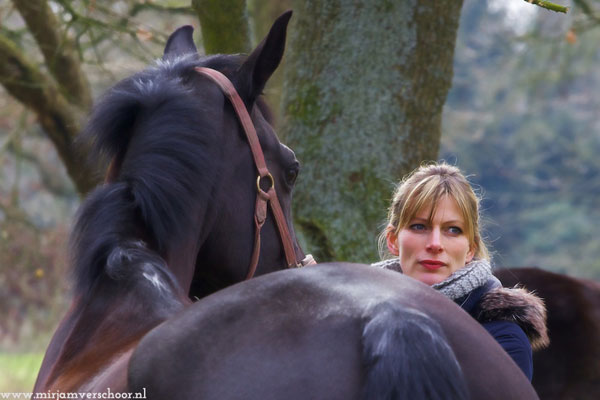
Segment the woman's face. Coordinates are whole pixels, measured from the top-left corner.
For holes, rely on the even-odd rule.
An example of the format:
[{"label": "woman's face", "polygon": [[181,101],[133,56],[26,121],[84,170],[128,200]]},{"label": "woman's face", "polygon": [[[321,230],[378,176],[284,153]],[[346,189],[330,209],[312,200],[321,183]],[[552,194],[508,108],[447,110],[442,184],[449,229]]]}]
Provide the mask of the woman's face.
[{"label": "woman's face", "polygon": [[465,221],[454,199],[444,195],[438,202],[436,211],[429,222],[431,205],[423,207],[408,224],[396,234],[392,229],[387,233],[387,244],[391,253],[398,256],[403,273],[428,285],[439,283],[472,260],[474,252],[465,233]]}]

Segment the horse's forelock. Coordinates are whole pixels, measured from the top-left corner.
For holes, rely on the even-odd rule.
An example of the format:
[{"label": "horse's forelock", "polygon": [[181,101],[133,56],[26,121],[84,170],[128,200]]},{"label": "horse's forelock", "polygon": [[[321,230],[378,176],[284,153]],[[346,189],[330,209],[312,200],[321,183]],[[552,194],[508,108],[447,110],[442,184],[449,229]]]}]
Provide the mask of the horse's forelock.
[{"label": "horse's forelock", "polygon": [[190,57],[179,57],[172,60],[158,60],[155,66],[150,67],[143,71],[123,80],[107,91],[94,106],[87,125],[80,139],[85,143],[93,143],[92,154],[95,158],[101,157],[111,158],[127,147],[132,134],[132,129],[141,110],[151,108],[163,102],[168,101],[168,97],[176,97],[187,91],[183,78],[186,71],[191,71],[198,62]]}]

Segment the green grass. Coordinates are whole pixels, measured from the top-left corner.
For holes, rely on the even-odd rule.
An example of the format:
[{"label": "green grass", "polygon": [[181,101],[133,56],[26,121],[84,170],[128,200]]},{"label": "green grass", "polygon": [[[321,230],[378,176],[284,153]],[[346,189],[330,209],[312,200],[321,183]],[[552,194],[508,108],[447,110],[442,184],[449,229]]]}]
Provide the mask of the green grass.
[{"label": "green grass", "polygon": [[42,352],[38,353],[6,353],[0,353],[0,392],[31,392],[44,355]]}]

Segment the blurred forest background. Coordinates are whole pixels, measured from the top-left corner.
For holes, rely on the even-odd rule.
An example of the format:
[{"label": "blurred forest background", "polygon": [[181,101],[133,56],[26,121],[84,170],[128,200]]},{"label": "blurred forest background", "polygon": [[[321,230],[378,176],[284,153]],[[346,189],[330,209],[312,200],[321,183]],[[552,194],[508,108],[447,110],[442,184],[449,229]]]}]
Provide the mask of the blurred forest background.
[{"label": "blurred forest background", "polygon": [[[568,14],[556,14],[519,0],[464,0],[454,58],[454,76],[443,114],[441,142],[439,158],[462,167],[484,196],[485,231],[497,266],[538,266],[549,270],[600,280],[600,261],[596,256],[600,234],[600,156],[600,28],[600,1],[561,1],[572,7]],[[34,382],[19,383],[20,367],[25,375],[39,362],[51,333],[68,303],[67,239],[69,227],[81,199],[54,147],[34,115],[0,87],[0,326],[0,391],[26,388]],[[137,71],[161,55],[167,35],[183,23],[198,26],[198,17],[187,1],[58,1],[48,2],[61,22],[80,40],[78,57],[91,85],[93,99],[118,80]],[[37,46],[11,2],[0,2],[0,34],[18,44],[35,63],[44,62]],[[262,37],[276,15],[261,13],[263,4],[277,2],[276,12],[292,8],[292,1],[258,0],[247,2],[253,45]],[[279,109],[283,71],[279,71],[265,92],[277,114]],[[367,250],[356,254],[376,254],[376,238],[364,245]],[[11,359],[12,355],[30,353],[26,361]],[[201,46],[200,28],[195,30],[196,43]],[[349,261],[371,261],[362,256]]]},{"label": "blurred forest background", "polygon": [[487,218],[487,237],[495,253],[495,264],[502,266],[537,266],[558,272],[584,277],[600,279],[600,260],[595,255],[600,235],[600,108],[600,3],[591,18],[575,5],[567,15],[554,13],[513,1],[464,1],[455,56],[453,85],[444,110],[441,157],[460,166],[480,187],[484,196],[484,214]]}]

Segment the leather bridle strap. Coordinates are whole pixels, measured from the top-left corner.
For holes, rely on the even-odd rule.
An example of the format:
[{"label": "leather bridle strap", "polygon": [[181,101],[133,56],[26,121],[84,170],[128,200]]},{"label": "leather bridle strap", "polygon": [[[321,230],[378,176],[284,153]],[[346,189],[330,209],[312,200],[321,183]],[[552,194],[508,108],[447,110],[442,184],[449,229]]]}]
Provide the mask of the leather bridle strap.
[{"label": "leather bridle strap", "polygon": [[[274,186],[274,180],[267,167],[257,134],[247,109],[241,98],[228,78],[220,72],[209,68],[201,67],[195,67],[197,72],[209,78],[217,84],[231,102],[234,108],[248,140],[258,173],[257,182],[257,195],[255,209],[255,242],[250,264],[246,279],[253,277],[258,264],[260,249],[260,231],[266,219],[268,203],[270,202],[275,221],[280,234],[288,268],[293,268],[316,263],[310,254],[304,260],[298,261],[295,254],[293,242],[280,204]],[[261,188],[261,183],[265,179],[269,181],[270,188],[265,191]]]}]

